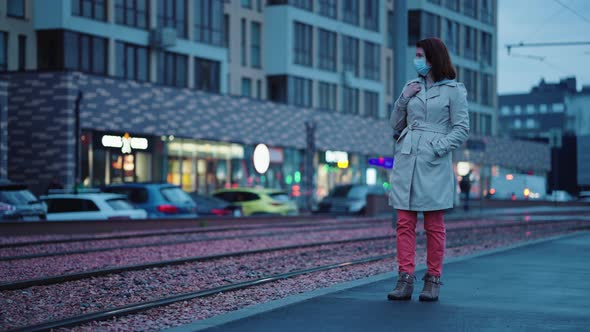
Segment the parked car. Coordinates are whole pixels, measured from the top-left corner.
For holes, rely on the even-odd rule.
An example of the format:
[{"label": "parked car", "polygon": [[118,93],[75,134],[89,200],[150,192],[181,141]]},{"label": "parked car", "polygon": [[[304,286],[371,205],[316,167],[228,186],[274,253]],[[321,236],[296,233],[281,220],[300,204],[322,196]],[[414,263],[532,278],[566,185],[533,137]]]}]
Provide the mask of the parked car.
[{"label": "parked car", "polygon": [[60,220],[110,220],[133,219],[147,219],[147,214],[145,210],[137,209],[129,202],[126,196],[117,194],[105,193],[81,193],[77,194],[53,194],[41,197],[42,201],[47,205],[47,220],[51,221]]},{"label": "parked car", "polygon": [[4,179],[0,179],[0,221],[37,221],[46,219],[46,206],[31,193],[24,184],[20,184]]},{"label": "parked car", "polygon": [[231,189],[224,189],[214,192],[213,196],[241,207],[245,216],[270,214],[281,215],[298,215],[298,209],[296,203],[290,199],[288,195],[285,191],[273,189],[255,188],[235,188]]},{"label": "parked car", "polygon": [[200,216],[226,216],[241,217],[243,214],[241,206],[232,204],[226,201],[216,197],[208,196],[200,194],[193,192],[188,195],[195,201],[197,207],[197,211]]},{"label": "parked car", "polygon": [[131,202],[136,208],[140,208],[146,210],[149,218],[197,218],[198,216],[196,204],[189,195],[178,186],[165,183],[125,183],[121,184],[114,184],[106,186],[101,189],[106,192],[122,194],[126,195]]},{"label": "parked car", "polygon": [[362,214],[366,213],[367,199],[368,194],[385,195],[385,191],[382,186],[374,185],[350,184],[338,185],[325,197],[318,203],[318,208],[316,212],[325,213]]}]

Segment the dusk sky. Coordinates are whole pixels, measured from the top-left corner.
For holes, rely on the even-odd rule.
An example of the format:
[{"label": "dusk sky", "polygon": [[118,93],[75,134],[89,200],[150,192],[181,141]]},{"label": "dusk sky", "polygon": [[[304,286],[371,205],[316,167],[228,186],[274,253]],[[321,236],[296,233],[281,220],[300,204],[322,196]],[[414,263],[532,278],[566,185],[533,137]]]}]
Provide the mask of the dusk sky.
[{"label": "dusk sky", "polygon": [[[543,78],[547,81],[554,82],[569,76],[576,76],[579,89],[583,85],[590,85],[590,45],[578,46],[565,46],[513,48],[509,57],[505,44],[551,42],[590,42],[590,0],[498,0],[498,90],[499,94],[527,92]],[[543,61],[527,57],[544,57]],[[561,3],[572,9],[571,11],[559,4]]]}]

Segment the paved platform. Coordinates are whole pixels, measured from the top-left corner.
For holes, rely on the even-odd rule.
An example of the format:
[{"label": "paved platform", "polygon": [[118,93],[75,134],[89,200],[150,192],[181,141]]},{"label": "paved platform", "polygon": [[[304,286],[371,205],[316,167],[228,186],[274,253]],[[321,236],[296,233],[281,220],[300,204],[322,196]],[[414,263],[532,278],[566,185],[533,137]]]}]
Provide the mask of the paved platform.
[{"label": "paved platform", "polygon": [[[436,303],[422,303],[417,300],[421,287],[420,279],[411,302],[394,302],[386,300],[386,295],[395,283],[394,273],[390,273],[348,283],[255,306],[169,330],[177,332],[194,331],[218,332],[313,331],[489,331],[590,331],[590,232],[583,232],[578,234],[551,238],[446,261],[443,272],[443,283],[440,301]],[[420,277],[424,272],[423,266],[416,274]]]}]

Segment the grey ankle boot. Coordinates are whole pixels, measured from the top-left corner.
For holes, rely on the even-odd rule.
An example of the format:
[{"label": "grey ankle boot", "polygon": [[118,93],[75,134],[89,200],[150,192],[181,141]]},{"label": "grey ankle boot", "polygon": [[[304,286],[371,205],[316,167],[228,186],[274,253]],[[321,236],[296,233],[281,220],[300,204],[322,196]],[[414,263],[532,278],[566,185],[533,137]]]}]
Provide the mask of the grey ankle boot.
[{"label": "grey ankle boot", "polygon": [[440,276],[432,276],[427,273],[423,278],[424,282],[424,287],[419,297],[419,300],[429,302],[437,301],[439,296],[440,287],[442,284]]},{"label": "grey ankle boot", "polygon": [[414,285],[414,281],[415,277],[410,274],[405,272],[401,272],[398,277],[397,284],[394,290],[388,293],[388,300],[410,300],[413,292]]}]

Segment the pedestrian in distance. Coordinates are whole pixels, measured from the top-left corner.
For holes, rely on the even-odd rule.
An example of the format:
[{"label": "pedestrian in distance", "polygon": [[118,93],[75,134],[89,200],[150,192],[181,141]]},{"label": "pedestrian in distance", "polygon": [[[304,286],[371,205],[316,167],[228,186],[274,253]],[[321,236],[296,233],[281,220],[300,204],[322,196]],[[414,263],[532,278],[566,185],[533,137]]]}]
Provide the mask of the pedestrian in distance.
[{"label": "pedestrian in distance", "polygon": [[423,212],[427,243],[427,271],[423,278],[424,286],[419,298],[420,301],[437,301],[440,291],[443,259],[445,248],[444,210],[452,208],[454,199],[456,185],[452,162],[452,152],[467,140],[469,133],[469,122],[467,92],[463,84],[456,81],[456,73],[446,47],[439,38],[428,38],[417,42],[414,62],[414,66],[419,76],[406,84],[391,113],[390,120],[393,129],[401,132],[395,146],[395,161],[390,180],[389,204],[397,211],[397,259],[399,267],[399,275],[395,289],[388,294],[389,300],[410,300],[413,292],[415,276],[416,228],[418,213]]},{"label": "pedestrian in distance", "polygon": [[459,184],[460,190],[464,197],[464,211],[468,211],[469,209],[469,204],[471,185],[471,169],[466,175],[462,177],[460,182]]}]

